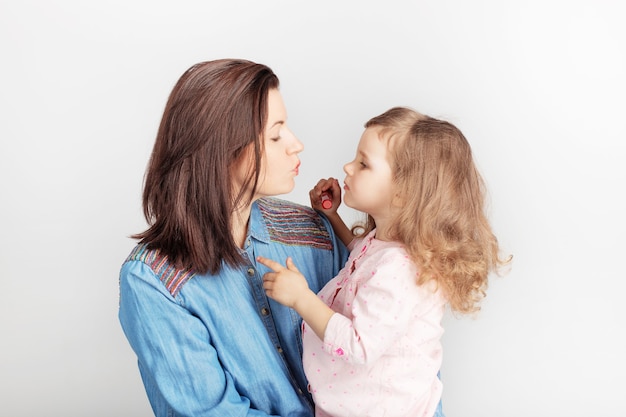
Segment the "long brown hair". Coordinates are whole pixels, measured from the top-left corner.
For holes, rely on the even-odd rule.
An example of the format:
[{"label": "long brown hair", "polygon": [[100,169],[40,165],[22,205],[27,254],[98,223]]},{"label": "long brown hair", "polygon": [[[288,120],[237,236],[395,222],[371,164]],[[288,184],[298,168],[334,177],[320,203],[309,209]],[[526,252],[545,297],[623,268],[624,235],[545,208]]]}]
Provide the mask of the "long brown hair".
[{"label": "long brown hair", "polygon": [[[364,127],[379,127],[380,140],[387,140],[393,176],[394,188],[399,195],[402,207],[389,232],[392,238],[404,244],[409,254],[420,267],[419,285],[433,279],[442,288],[453,311],[469,313],[479,310],[479,303],[485,295],[489,273],[497,270],[511,259],[499,259],[499,246],[484,211],[485,193],[484,182],[474,163],[470,145],[460,130],[450,123],[427,116],[405,107],[395,107],[369,120]],[[368,233],[375,227],[374,220],[369,216],[363,232]]]},{"label": "long brown hair", "polygon": [[[269,90],[279,88],[279,80],[269,67],[246,60],[222,59],[195,64],[189,68],[176,83],[166,104],[144,181],[143,200],[144,215],[150,226],[146,231],[132,236],[152,249],[158,249],[179,267],[189,268],[201,273],[218,273],[223,261],[233,266],[243,262],[231,233],[232,214],[235,208],[251,203],[258,181],[262,150],[262,133],[267,120],[267,99]],[[254,150],[249,177],[237,195],[233,195],[230,179],[231,169],[243,156],[250,145]]]}]

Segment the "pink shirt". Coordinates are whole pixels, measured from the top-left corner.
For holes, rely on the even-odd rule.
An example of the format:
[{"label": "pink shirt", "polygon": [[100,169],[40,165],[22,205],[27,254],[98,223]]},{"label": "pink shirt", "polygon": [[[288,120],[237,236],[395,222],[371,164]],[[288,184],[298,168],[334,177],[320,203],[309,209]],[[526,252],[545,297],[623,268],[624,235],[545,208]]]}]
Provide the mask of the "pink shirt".
[{"label": "pink shirt", "polygon": [[329,321],[323,342],[305,323],[303,327],[303,362],[312,395],[316,404],[316,416],[346,417],[351,416],[365,417],[370,416],[429,417],[433,415],[441,396],[442,384],[437,376],[442,360],[441,338],[443,331],[441,324],[446,301],[439,291],[433,291],[428,285],[416,286],[418,270],[400,243],[377,240],[373,231],[364,238],[355,241],[346,266],[319,293],[320,298],[336,312]]}]

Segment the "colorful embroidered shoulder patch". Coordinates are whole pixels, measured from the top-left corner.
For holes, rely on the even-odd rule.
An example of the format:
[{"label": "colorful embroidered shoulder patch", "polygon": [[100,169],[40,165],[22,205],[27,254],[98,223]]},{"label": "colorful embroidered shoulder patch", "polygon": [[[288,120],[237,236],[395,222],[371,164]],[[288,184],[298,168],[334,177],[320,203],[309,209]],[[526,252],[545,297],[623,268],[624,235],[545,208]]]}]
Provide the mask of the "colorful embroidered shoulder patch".
[{"label": "colorful embroidered shoulder patch", "polygon": [[161,254],[159,250],[155,249],[148,249],[146,245],[137,245],[127,258],[125,262],[132,261],[140,261],[150,267],[174,298],[182,288],[185,283],[196,275],[196,273],[186,269],[177,269],[168,261],[167,256]]},{"label": "colorful embroidered shoulder patch", "polygon": [[265,221],[270,235],[271,240],[282,244],[296,246],[310,246],[316,248],[328,250],[332,250],[332,243],[330,235],[318,215],[313,209],[283,200],[271,198],[258,200],[258,206]]}]

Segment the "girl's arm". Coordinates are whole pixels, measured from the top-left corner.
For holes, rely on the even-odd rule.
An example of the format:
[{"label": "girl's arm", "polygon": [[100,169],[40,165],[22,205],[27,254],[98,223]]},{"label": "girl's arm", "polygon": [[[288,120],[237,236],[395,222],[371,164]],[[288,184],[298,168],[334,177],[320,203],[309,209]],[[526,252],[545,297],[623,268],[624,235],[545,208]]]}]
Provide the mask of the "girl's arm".
[{"label": "girl's arm", "polygon": [[333,213],[325,213],[335,233],[344,244],[348,248],[354,237],[351,231],[336,211]]},{"label": "girl's arm", "polygon": [[405,252],[394,250],[379,251],[374,257],[369,257],[370,262],[361,273],[372,276],[367,281],[367,285],[361,286],[351,304],[352,319],[333,311],[315,294],[309,289],[302,275],[288,258],[285,266],[265,258],[258,258],[258,262],[275,271],[264,274],[264,288],[268,296],[283,304],[296,310],[324,344],[323,348],[328,354],[339,357],[351,363],[372,363],[386,353],[393,342],[400,338],[418,320],[425,320],[424,324],[429,331],[439,332],[441,317],[437,317],[433,322],[423,316],[430,314],[443,314],[443,302],[436,290],[427,286],[417,286],[418,268],[409,260]]},{"label": "girl's arm", "polygon": [[291,258],[287,258],[286,267],[272,260],[258,256],[257,261],[274,271],[266,273],[263,278],[264,281],[263,286],[268,296],[284,305],[294,309],[312,329],[321,340],[324,340],[325,331],[329,321],[334,313],[314,292],[309,289],[306,279],[299,271],[293,262]]},{"label": "girl's arm", "polygon": [[[335,233],[347,247],[354,237],[351,231],[341,218],[337,211],[341,203],[341,189],[338,180],[331,178],[320,180],[313,189],[310,190],[309,195],[312,208],[323,213],[328,219]],[[332,206],[326,209],[322,204],[322,194],[326,194],[332,202]]]}]

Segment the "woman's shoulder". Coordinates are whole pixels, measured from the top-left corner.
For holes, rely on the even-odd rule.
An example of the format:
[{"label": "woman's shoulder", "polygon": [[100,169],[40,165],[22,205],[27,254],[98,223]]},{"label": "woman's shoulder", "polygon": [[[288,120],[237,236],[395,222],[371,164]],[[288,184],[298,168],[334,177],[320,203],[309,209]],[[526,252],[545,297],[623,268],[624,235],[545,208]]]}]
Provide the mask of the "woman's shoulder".
[{"label": "woman's shoulder", "polygon": [[293,214],[301,216],[305,218],[309,217],[311,218],[315,218],[319,217],[318,213],[310,207],[290,201],[274,197],[259,198],[256,202],[259,208],[264,215],[288,215]]},{"label": "woman's shoulder", "polygon": [[256,204],[263,219],[272,240],[291,245],[311,245],[311,246],[330,250],[333,246],[330,226],[327,221],[317,212],[311,208],[300,204],[272,197],[273,198],[264,198],[257,200]]},{"label": "woman's shoulder", "polygon": [[[132,250],[125,260],[123,264],[122,268],[141,269],[145,270],[146,266],[163,284],[172,296],[176,296],[185,283],[197,274],[193,271],[188,269],[176,267],[173,263],[169,261],[168,257],[158,249],[150,249],[147,244],[138,244]],[[140,272],[134,271],[135,275]]]}]

